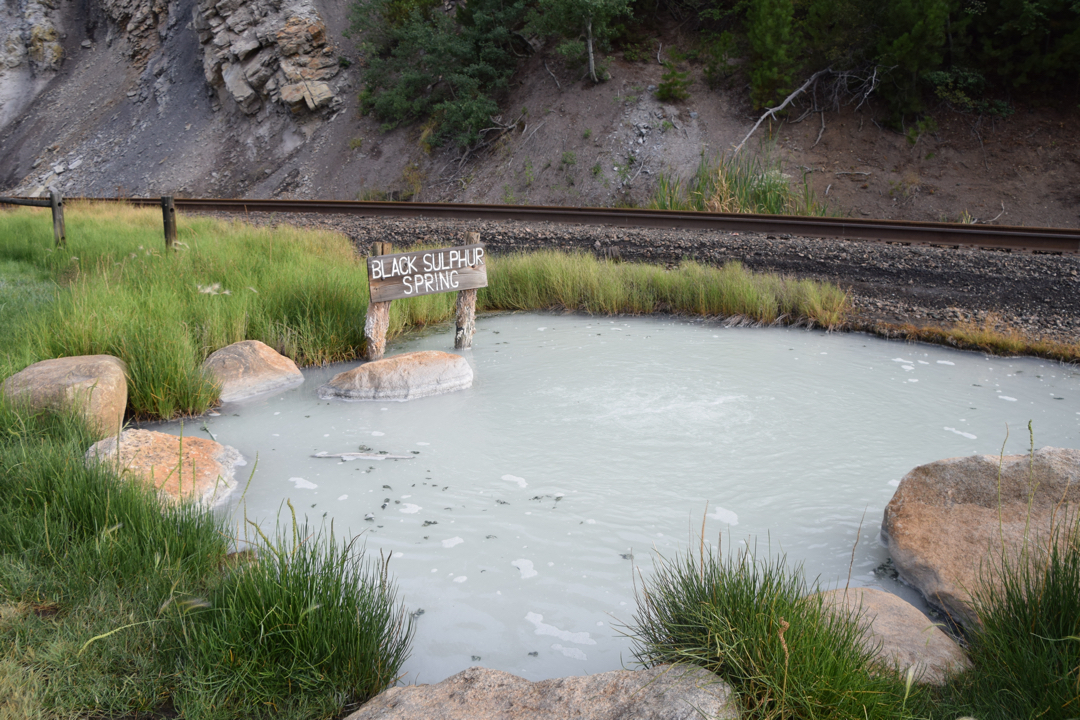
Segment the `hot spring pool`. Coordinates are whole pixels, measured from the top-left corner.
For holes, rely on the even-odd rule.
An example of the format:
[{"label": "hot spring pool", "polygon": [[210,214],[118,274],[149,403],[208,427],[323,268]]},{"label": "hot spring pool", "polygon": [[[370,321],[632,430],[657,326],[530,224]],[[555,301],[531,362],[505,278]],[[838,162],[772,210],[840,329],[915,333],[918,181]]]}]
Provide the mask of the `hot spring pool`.
[{"label": "hot spring pool", "polygon": [[[851,584],[883,587],[918,603],[917,593],[873,572],[888,556],[878,540],[882,512],[900,478],[915,465],[950,456],[1001,451],[1020,454],[1028,450],[1027,422],[1032,419],[1036,446],[1080,447],[1080,370],[1043,360],[986,358],[981,354],[845,334],[779,328],[737,329],[672,318],[609,318],[515,314],[479,318],[473,350],[465,352],[475,371],[475,386],[465,391],[403,403],[319,401],[316,388],[353,364],[308,370],[299,389],[220,407],[220,415],[185,422],[183,434],[214,438],[259,461],[242,505],[239,488],[223,510],[273,526],[286,497],[313,521],[333,519],[338,534],[363,534],[369,554],[394,552],[390,566],[405,604],[416,616],[416,634],[405,682],[436,682],[473,664],[500,669],[532,679],[606,671],[632,665],[631,642],[618,631],[634,611],[634,574],[649,577],[655,553],[670,555],[697,542],[704,514],[706,541],[756,542],[760,553],[782,552],[828,586],[844,585],[858,532]],[[395,343],[387,354],[452,347],[452,330]],[[313,454],[367,450],[414,456],[412,460],[351,461],[311,458]],[[178,422],[154,428],[180,434]]]}]

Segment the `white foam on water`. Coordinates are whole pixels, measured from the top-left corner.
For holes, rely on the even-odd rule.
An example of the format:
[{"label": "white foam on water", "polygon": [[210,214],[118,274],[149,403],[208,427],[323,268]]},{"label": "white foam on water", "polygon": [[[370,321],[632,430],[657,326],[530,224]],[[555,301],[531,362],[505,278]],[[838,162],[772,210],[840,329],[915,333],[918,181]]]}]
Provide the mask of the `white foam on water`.
[{"label": "white foam on water", "polygon": [[288,480],[294,483],[296,489],[314,489],[318,487],[316,484],[312,483],[307,480],[303,478],[297,477],[292,477]]},{"label": "white foam on water", "polygon": [[442,546],[445,548],[451,548],[455,546],[464,542],[463,538],[457,537],[442,540]]},{"label": "white foam on water", "polygon": [[955,366],[955,363],[950,361],[943,360],[939,360],[935,362],[938,364],[951,366]]},{"label": "white foam on water", "polygon": [[461,575],[463,576],[458,576],[453,579],[453,582],[458,583],[463,583],[467,580],[467,576]]},{"label": "white foam on water", "polygon": [[422,510],[421,506],[409,503],[405,503],[399,510],[399,512],[407,514],[414,514]]},{"label": "white foam on water", "polygon": [[385,433],[378,431],[373,431],[372,430],[371,435],[376,437],[380,437],[385,435]]},{"label": "white foam on water", "polygon": [[908,379],[907,382],[912,383],[916,383],[919,381],[916,379]]},{"label": "white foam on water", "polygon": [[584,522],[587,524],[591,525],[596,524],[596,520],[594,519],[588,519]]},{"label": "white foam on water", "polygon": [[505,481],[517,483],[521,488],[527,488],[527,481],[523,478],[508,474],[501,476],[501,479]]},{"label": "white foam on water", "polygon": [[919,364],[925,365],[929,365],[930,363],[926,361],[919,360],[918,363]]},{"label": "white foam on water", "polygon": [[558,644],[552,644],[551,649],[561,652],[566,657],[573,659],[585,661],[588,659],[586,654],[577,648],[568,648]]},{"label": "white foam on water", "polygon": [[944,427],[943,429],[972,440],[978,439],[976,435],[966,432],[950,427]]},{"label": "white foam on water", "polygon": [[905,359],[899,358],[893,358],[892,361],[894,362],[898,362],[908,364],[912,362],[913,361]]},{"label": "white foam on water", "polygon": [[888,482],[890,486],[896,487],[900,484],[900,480],[899,479],[895,479]]},{"label": "white foam on water", "polygon": [[1016,402],[1017,400],[1016,398],[1008,396],[1002,395],[998,395],[999,399],[1012,402]]},{"label": "white foam on water", "polygon": [[911,365],[902,365],[902,369],[906,371],[911,371],[915,368]]},{"label": "white foam on water", "polygon": [[707,517],[711,519],[715,519],[733,526],[738,525],[738,515],[734,512],[717,506],[712,512],[707,514]]},{"label": "white foam on water", "polygon": [[[519,559],[511,562],[511,565],[519,569],[521,579],[527,579],[539,575],[535,569],[532,561],[527,559]],[[549,563],[549,567],[553,564]]]},{"label": "white foam on water", "polygon": [[416,445],[421,446],[428,446],[431,444],[428,442],[417,442]]},{"label": "white foam on water", "polygon": [[342,501],[347,500],[349,496],[346,494],[342,494],[344,495],[339,496],[338,501]]},{"label": "white foam on water", "polygon": [[535,634],[538,635],[555,637],[565,642],[570,642],[581,645],[596,645],[596,641],[591,638],[588,632],[579,632],[575,633],[568,631],[562,630],[553,625],[543,623],[543,615],[532,612],[528,612],[524,619],[535,626]]},{"label": "white foam on water", "polygon": [[540,327],[539,326],[538,331],[544,331],[548,328],[544,327]]}]

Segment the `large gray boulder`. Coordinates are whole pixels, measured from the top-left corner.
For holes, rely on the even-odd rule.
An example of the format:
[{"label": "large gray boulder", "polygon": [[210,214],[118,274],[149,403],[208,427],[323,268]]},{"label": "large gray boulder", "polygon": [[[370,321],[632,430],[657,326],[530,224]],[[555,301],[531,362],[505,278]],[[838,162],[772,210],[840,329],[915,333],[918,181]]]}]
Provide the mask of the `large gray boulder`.
[{"label": "large gray boulder", "polygon": [[993,568],[1004,553],[1012,555],[1025,542],[1047,537],[1053,516],[1059,519],[1074,515],[1080,508],[1080,450],[1045,447],[1030,455],[997,456],[985,455],[945,459],[914,468],[902,479],[893,498],[885,509],[881,533],[901,579],[920,590],[930,603],[944,610],[955,621],[971,627],[979,622],[970,600],[984,570]]},{"label": "large gray boulder", "polygon": [[0,388],[5,396],[14,404],[36,413],[44,410],[59,411],[75,411],[84,415],[92,429],[102,438],[121,431],[127,400],[126,364],[118,358],[108,355],[92,355],[58,358],[38,362],[7,378]]},{"label": "large gray boulder", "polygon": [[163,503],[173,505],[190,502],[205,508],[220,503],[236,486],[236,466],[247,464],[236,449],[207,439],[192,437],[183,437],[152,431],[133,429],[95,443],[86,453],[86,461],[104,463],[115,469],[123,479],[141,483],[156,489]]},{"label": "large gray boulder", "polygon": [[469,668],[437,684],[390,688],[368,702],[345,720],[556,720],[689,720],[738,718],[738,712],[729,687],[716,676],[700,668],[685,666],[660,666],[646,670],[613,672],[532,682],[505,672],[478,667]]},{"label": "large gray boulder", "polygon": [[418,351],[367,363],[349,371],[338,374],[317,391],[322,399],[365,400],[408,400],[460,390],[471,386],[473,379],[473,371],[467,360],[461,356],[439,351]]},{"label": "large gray boulder", "polygon": [[301,384],[304,380],[303,375],[292,360],[280,354],[262,342],[255,340],[248,340],[231,344],[212,353],[203,364],[203,368],[221,385],[220,399],[224,402],[235,402],[268,392],[284,390]]},{"label": "large gray boulder", "polygon": [[957,672],[970,666],[970,661],[957,643],[933,623],[920,611],[896,595],[875,588],[848,588],[821,593],[825,608],[858,621],[861,632],[861,641],[866,650],[879,652],[881,661],[903,673],[914,667],[914,678],[918,682],[943,686],[948,672]]}]

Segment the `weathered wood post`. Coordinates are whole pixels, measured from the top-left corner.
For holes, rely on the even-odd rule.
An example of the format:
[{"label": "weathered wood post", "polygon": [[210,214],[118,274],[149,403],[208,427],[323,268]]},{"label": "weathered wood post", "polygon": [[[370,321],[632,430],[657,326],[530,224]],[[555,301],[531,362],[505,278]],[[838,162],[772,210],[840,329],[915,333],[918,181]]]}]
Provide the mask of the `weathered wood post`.
[{"label": "weathered wood post", "polygon": [[164,231],[166,250],[173,250],[177,237],[177,231],[175,205],[173,196],[162,196],[160,201],[163,214]]},{"label": "weathered wood post", "polygon": [[[477,288],[458,291],[455,308],[456,312],[455,349],[464,349],[471,348],[472,341],[475,331]],[[467,234],[467,244],[480,244],[480,233],[471,232]]]},{"label": "weathered wood post", "polygon": [[61,194],[55,190],[50,190],[50,205],[52,212],[54,236],[56,247],[66,247],[66,235],[63,211],[63,200]]},{"label": "weathered wood post", "polygon": [[[365,340],[364,359],[371,361],[381,359],[385,353],[386,338],[389,322],[389,309],[391,301],[375,302],[369,300],[364,329]],[[392,253],[392,243],[388,242],[377,241],[372,244],[371,256],[385,255]]]}]

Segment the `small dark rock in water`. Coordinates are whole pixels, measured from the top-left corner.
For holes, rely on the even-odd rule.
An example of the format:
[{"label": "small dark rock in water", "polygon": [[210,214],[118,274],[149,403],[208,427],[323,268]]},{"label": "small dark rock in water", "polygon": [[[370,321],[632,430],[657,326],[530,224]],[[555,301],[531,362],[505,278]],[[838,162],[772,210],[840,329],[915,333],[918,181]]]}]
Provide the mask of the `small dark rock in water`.
[{"label": "small dark rock in water", "polygon": [[895,567],[891,558],[890,558],[874,569],[873,573],[879,578],[898,579],[898,572]]},{"label": "small dark rock in water", "polygon": [[502,505],[508,505],[510,504],[506,501],[500,500],[496,500],[497,504]]},{"label": "small dark rock in water", "polygon": [[493,535],[490,535],[486,536],[486,539],[497,539],[497,536]]},{"label": "small dark rock in water", "polygon": [[539,651],[533,651],[528,653],[528,655],[532,657],[537,657],[539,653],[537,652]]},{"label": "small dark rock in water", "polygon": [[428,520],[424,522],[422,526],[425,527],[432,525],[438,524],[437,521],[432,521]]},{"label": "small dark rock in water", "polygon": [[473,655],[472,654],[471,658],[473,662],[476,662],[481,660],[481,656]]},{"label": "small dark rock in water", "polygon": [[383,485],[382,488],[385,489],[391,489],[392,491],[392,487],[388,485]]},{"label": "small dark rock in water", "polygon": [[385,510],[387,507],[388,503],[385,503],[385,502],[381,505],[381,509]]},{"label": "small dark rock in water", "polygon": [[384,498],[384,503],[388,503],[390,502],[390,498]]},{"label": "small dark rock in water", "polygon": [[634,557],[632,553],[623,553],[619,556],[623,559],[629,560],[633,560]]},{"label": "small dark rock in water", "polygon": [[411,453],[414,454],[420,454],[420,451],[412,450]]}]

